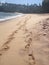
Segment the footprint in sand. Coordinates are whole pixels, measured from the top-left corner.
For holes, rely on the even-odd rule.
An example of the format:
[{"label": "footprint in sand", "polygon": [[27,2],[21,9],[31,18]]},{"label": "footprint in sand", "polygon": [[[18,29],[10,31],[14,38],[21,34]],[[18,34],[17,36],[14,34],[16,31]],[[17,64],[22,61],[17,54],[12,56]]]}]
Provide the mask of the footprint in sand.
[{"label": "footprint in sand", "polygon": [[45,19],[48,20],[49,20],[49,18]]},{"label": "footprint in sand", "polygon": [[28,64],[31,65],[35,65],[35,59],[33,55],[31,54],[27,55],[29,56],[28,59]]},{"label": "footprint in sand", "polygon": [[0,51],[0,56],[2,56],[4,52],[8,50],[10,47],[8,45],[4,45],[4,47],[3,45]]},{"label": "footprint in sand", "polygon": [[[35,59],[33,55],[33,53],[32,50],[29,50],[29,53],[25,55],[24,60],[25,63],[27,63],[27,65],[35,65],[36,64]],[[30,53],[31,51],[32,53]]]},{"label": "footprint in sand", "polygon": [[14,35],[15,34],[17,30],[16,30],[10,35],[9,36],[9,37],[6,42],[2,45],[0,52],[0,56],[11,47],[8,46],[8,44],[15,38]]}]

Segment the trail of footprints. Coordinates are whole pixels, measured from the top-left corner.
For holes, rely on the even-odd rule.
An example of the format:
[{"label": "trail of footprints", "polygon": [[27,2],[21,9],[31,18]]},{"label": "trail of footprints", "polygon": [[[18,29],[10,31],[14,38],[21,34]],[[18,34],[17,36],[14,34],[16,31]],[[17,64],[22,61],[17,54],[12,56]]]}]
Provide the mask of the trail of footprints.
[{"label": "trail of footprints", "polygon": [[35,65],[36,64],[35,59],[33,54],[33,50],[31,49],[32,41],[32,31],[29,31],[26,27],[26,21],[25,24],[23,31],[24,31],[24,35],[23,39],[24,37],[24,42],[27,44],[25,46],[22,50],[21,48],[21,53],[19,54],[23,55],[21,54],[25,55],[25,53],[28,57],[28,60],[25,59],[25,63],[26,61],[28,65]]},{"label": "trail of footprints", "polygon": [[25,51],[28,51],[27,55],[28,53],[28,61],[25,61],[30,65],[35,65],[35,59],[33,54],[33,50],[31,49],[32,41],[32,32],[30,32],[26,29],[25,28],[25,33],[26,37],[25,35],[25,41],[24,42],[26,43],[25,47]]},{"label": "trail of footprints", "polygon": [[16,25],[18,26],[17,30],[13,31],[9,36],[7,40],[2,46],[0,50],[0,56],[2,56],[4,52],[8,50],[10,48],[9,44],[15,37],[14,36],[25,24],[25,23],[28,19],[28,17],[25,17],[25,19],[26,19],[22,25],[21,26],[22,21],[21,21]]},{"label": "trail of footprints", "polygon": [[14,35],[16,32],[15,30],[9,37],[7,40],[2,46],[0,50],[0,56],[6,51],[10,48],[9,45],[10,42],[15,38]]}]

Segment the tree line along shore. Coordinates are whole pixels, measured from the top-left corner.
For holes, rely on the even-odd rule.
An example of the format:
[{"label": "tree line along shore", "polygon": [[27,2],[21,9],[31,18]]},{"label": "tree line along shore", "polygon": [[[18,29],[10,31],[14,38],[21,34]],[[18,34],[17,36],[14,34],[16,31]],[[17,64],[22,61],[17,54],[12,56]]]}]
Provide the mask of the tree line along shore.
[{"label": "tree line along shore", "polygon": [[14,12],[27,13],[49,13],[49,0],[42,0],[42,6],[41,4],[37,5],[38,4],[31,4],[30,6],[28,2],[27,5],[23,4],[25,5],[20,4],[16,4],[8,3],[1,3],[0,1],[0,12]]}]

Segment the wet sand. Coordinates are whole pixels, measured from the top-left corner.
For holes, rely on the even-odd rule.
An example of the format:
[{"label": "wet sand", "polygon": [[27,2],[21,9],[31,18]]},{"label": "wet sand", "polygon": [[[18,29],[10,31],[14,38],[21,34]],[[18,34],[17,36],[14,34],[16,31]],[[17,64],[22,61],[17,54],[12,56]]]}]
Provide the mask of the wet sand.
[{"label": "wet sand", "polygon": [[49,65],[49,15],[47,14],[41,14],[43,15],[39,14],[26,14],[20,17],[18,17],[14,19],[6,21],[7,22],[0,23],[0,65]]}]

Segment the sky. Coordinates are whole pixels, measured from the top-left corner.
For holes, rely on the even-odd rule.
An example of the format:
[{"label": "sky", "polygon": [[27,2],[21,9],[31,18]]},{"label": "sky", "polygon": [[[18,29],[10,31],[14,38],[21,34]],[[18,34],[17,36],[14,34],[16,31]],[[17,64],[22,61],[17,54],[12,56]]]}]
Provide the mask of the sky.
[{"label": "sky", "polygon": [[5,2],[18,4],[25,4],[29,3],[30,4],[34,4],[34,3],[39,5],[39,2],[41,5],[42,1],[43,0],[0,0],[0,2]]}]

